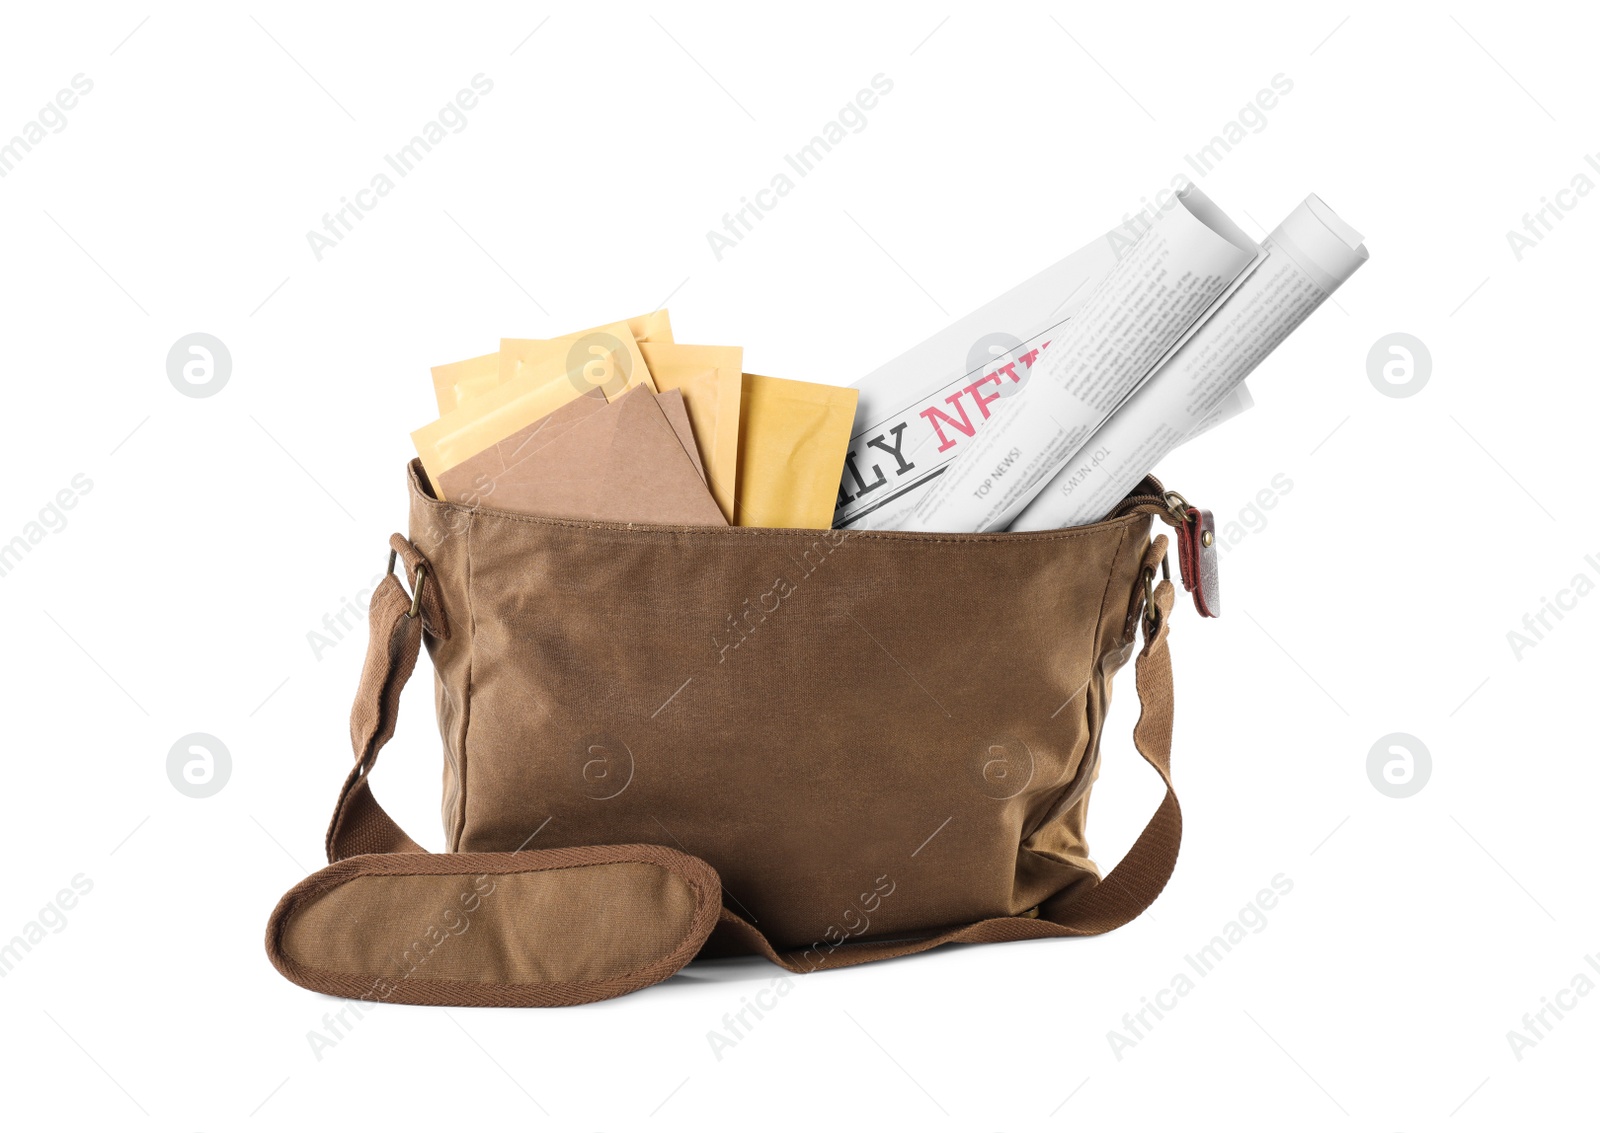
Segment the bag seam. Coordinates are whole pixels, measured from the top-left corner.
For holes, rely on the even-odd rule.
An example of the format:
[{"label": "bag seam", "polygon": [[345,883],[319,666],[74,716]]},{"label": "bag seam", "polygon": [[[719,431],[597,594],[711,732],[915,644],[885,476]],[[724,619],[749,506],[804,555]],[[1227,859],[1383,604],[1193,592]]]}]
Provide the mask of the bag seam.
[{"label": "bag seam", "polygon": [[632,534],[688,535],[714,537],[770,538],[777,535],[817,537],[837,531],[852,539],[887,542],[981,545],[1003,542],[1051,542],[1102,535],[1092,529],[1103,524],[1122,524],[1125,534],[1142,516],[1135,514],[1098,521],[1094,524],[1045,531],[932,534],[898,531],[855,530],[847,528],[786,528],[641,524],[573,520],[520,514],[428,498],[413,481],[410,489],[421,504],[436,511],[466,511],[470,526],[480,516],[523,525]]},{"label": "bag seam", "polygon": [[[1063,822],[1071,808],[1062,804],[1071,798],[1073,807],[1086,801],[1092,791],[1092,784],[1086,785],[1081,795],[1074,799],[1078,785],[1097,768],[1105,720],[1103,711],[1099,729],[1095,729],[1088,709],[1092,693],[1098,699],[1104,698],[1104,662],[1107,651],[1100,647],[1109,596],[1124,554],[1129,546],[1128,531],[1124,530],[1113,554],[1099,612],[1092,634],[1091,662],[1092,670],[1085,692],[1082,720],[1087,741],[1083,759],[1077,772],[1061,790],[1050,814],[1033,829],[1019,844],[1019,850],[1065,864],[1053,854],[1031,848],[1027,843],[1047,827]],[[1085,829],[1084,852],[1094,874],[1099,876]]]},{"label": "bag seam", "polygon": [[[1085,752],[1086,772],[1092,774],[1100,767],[1101,745],[1109,709],[1110,687],[1115,675],[1106,674],[1105,665],[1110,650],[1101,645],[1106,626],[1107,606],[1113,583],[1118,579],[1124,554],[1130,549],[1129,530],[1125,530],[1113,556],[1095,628],[1094,672],[1091,682],[1099,708],[1099,727],[1088,716],[1088,697],[1085,698],[1085,730],[1090,739],[1090,749]],[[1087,816],[1085,822],[1085,852],[1096,874],[1100,872],[1088,841]],[[1086,805],[1093,788],[1092,782],[1086,789],[1080,801]]]},{"label": "bag seam", "polygon": [[477,647],[476,616],[473,588],[474,581],[472,536],[475,516],[469,515],[465,536],[465,591],[467,631],[466,669],[462,692],[462,719],[460,727],[459,756],[459,785],[454,829],[450,848],[452,852],[459,852],[461,840],[465,833],[467,812],[468,778],[473,682]]}]

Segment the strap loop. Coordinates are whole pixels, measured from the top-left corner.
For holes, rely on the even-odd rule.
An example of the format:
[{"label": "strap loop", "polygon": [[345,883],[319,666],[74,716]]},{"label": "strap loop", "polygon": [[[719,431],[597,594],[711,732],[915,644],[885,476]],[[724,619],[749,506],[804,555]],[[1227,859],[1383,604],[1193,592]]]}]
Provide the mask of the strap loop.
[{"label": "strap loop", "polygon": [[411,580],[411,601],[408,616],[414,618],[421,614],[424,629],[436,639],[445,640],[450,636],[448,623],[439,596],[439,587],[428,582],[432,574],[428,561],[416,547],[401,534],[391,534],[387,574],[394,575],[397,560],[403,562]]},{"label": "strap loop", "polygon": [[[419,613],[422,597],[422,589],[426,571],[426,562],[419,562],[416,566],[412,582],[412,605],[406,616],[414,619]],[[393,575],[398,552],[391,548],[389,555],[387,570],[387,574]]]}]

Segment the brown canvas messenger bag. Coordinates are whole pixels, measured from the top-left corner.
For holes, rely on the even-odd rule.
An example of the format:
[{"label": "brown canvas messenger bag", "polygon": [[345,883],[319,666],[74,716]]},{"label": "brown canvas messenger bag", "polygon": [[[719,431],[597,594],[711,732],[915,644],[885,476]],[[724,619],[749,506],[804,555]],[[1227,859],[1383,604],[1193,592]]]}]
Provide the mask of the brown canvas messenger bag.
[{"label": "brown canvas messenger bag", "polygon": [[[1051,532],[945,535],[906,532],[650,526],[537,518],[438,501],[414,462],[409,472],[411,539],[392,536],[389,573],[371,597],[369,646],[350,723],[355,759],[325,838],[329,864],[288,891],[272,913],[265,938],[270,961],[291,981],[317,992],[373,1001],[441,1005],[557,1006],[601,1000],[661,982],[695,957],[755,952],[796,973],[921,952],[947,942],[995,942],[1104,933],[1133,919],[1157,897],[1174,869],[1182,826],[1169,768],[1174,698],[1167,640],[1175,590],[1166,576],[1166,535],[1151,538],[1152,516],[1178,529],[1184,578],[1202,612],[1216,613],[1209,518],[1149,478],[1104,522]],[[449,853],[427,854],[377,804],[369,779],[425,640],[432,658],[444,763],[443,819]],[[1084,826],[1114,674],[1133,655],[1140,711],[1133,742],[1167,787],[1159,808],[1118,866],[1102,877],[1089,855]]]}]

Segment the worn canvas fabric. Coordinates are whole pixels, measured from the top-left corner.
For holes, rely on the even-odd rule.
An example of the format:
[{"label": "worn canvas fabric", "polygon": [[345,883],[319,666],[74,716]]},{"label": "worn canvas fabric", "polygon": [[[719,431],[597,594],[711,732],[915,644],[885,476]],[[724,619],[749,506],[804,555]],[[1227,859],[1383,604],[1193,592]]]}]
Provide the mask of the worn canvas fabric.
[{"label": "worn canvas fabric", "polygon": [[[1138,915],[1170,875],[1181,828],[1168,773],[1172,699],[1166,639],[1173,587],[1156,579],[1167,540],[1149,536],[1155,504],[1132,502],[1106,522],[1053,532],[960,535],[661,526],[548,519],[439,502],[414,463],[409,474],[411,538],[393,540],[414,595],[389,576],[373,600],[373,640],[351,728],[357,758],[328,836],[329,866],[284,897],[269,928],[268,951],[286,976],[319,990],[416,1002],[581,1002],[652,983],[695,955],[756,950],[798,972],[906,953],[949,940],[1002,940],[1102,932]],[[426,855],[376,805],[368,780],[422,641],[431,656],[444,758],[444,855]],[[1168,796],[1127,859],[1104,880],[1090,856],[1085,824],[1115,672],[1137,651],[1142,714],[1136,738],[1141,753],[1168,782]],[[417,965],[416,926],[471,882],[478,897],[466,930],[429,926],[440,940]]]}]

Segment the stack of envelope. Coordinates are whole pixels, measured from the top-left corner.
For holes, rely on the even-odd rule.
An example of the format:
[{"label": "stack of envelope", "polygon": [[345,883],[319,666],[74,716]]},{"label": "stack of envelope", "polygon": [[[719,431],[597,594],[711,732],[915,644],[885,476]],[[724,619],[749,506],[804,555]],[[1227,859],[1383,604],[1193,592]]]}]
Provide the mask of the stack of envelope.
[{"label": "stack of envelope", "polygon": [[620,522],[706,526],[830,528],[857,400],[855,389],[746,374],[741,347],[676,344],[666,310],[552,339],[501,339],[499,351],[436,367],[432,371],[440,418],[412,434],[434,494],[452,502],[543,516]]}]

